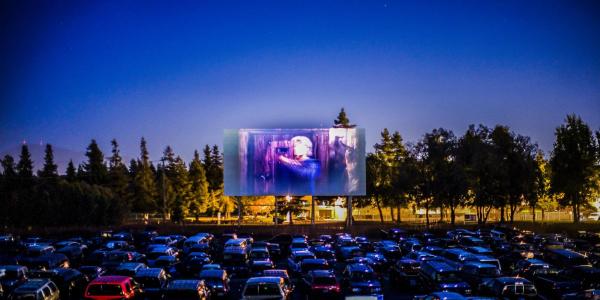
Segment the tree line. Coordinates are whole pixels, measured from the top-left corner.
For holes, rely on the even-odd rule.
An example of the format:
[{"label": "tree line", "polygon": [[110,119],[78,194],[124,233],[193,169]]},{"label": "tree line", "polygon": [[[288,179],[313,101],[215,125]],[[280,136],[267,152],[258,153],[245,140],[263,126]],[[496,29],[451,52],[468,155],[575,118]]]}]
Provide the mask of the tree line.
[{"label": "tree line", "polygon": [[[600,131],[595,132],[578,116],[568,115],[563,124],[556,128],[554,149],[546,156],[530,138],[516,133],[506,126],[498,125],[492,128],[482,125],[470,125],[462,136],[456,136],[451,130],[439,128],[425,134],[415,143],[405,142],[398,131],[382,130],[380,140],[366,158],[366,173],[367,196],[355,198],[356,207],[374,206],[378,209],[381,222],[383,222],[383,209],[389,208],[393,221],[401,222],[401,209],[411,205],[425,210],[426,223],[430,222],[429,211],[439,208],[441,221],[447,219],[454,224],[458,207],[471,207],[475,209],[478,223],[486,223],[492,209],[499,209],[501,222],[513,221],[516,213],[524,206],[531,208],[535,221],[535,210],[548,211],[559,206],[572,208],[575,223],[579,221],[582,209],[590,208],[590,201],[598,197],[600,177]],[[215,216],[219,212],[229,214],[236,209],[236,202],[223,193],[223,157],[218,147],[205,145],[202,155],[196,150],[189,165],[167,145],[159,161],[150,161],[146,140],[141,138],[139,157],[127,163],[123,161],[117,141],[111,140],[111,153],[106,157],[94,139],[86,149],[87,161],[76,167],[71,160],[64,175],[58,174],[51,145],[46,145],[43,168],[34,175],[33,164],[27,145],[23,145],[17,162],[10,154],[1,159],[0,192],[0,226],[21,226],[106,225],[122,223],[131,213],[161,213],[164,218],[176,222],[205,215]],[[334,127],[353,127],[343,108],[334,122]]]},{"label": "tree line", "polygon": [[20,156],[17,162],[8,154],[1,160],[2,170],[0,178],[0,224],[4,226],[21,226],[108,225],[121,223],[132,213],[162,213],[163,217],[175,222],[183,222],[187,216],[198,219],[203,214],[214,215],[219,212],[230,213],[236,208],[233,200],[223,195],[223,158],[217,145],[204,147],[202,158],[199,152],[195,151],[192,161],[188,164],[167,145],[160,160],[156,162],[150,161],[146,141],[143,137],[140,142],[140,157],[127,163],[123,161],[117,141],[113,139],[111,153],[106,157],[95,140],[91,141],[86,150],[87,161],[76,167],[70,160],[64,175],[59,175],[54,160],[52,145],[46,144],[43,168],[34,174],[32,159],[27,144],[22,145]]},{"label": "tree line", "polygon": [[383,222],[382,208],[389,208],[393,220],[401,222],[400,209],[410,204],[425,209],[426,223],[430,222],[429,210],[440,209],[440,220],[447,218],[454,225],[457,207],[471,207],[475,209],[478,223],[486,223],[492,208],[499,210],[500,222],[513,221],[515,215],[522,206],[529,206],[535,222],[535,209],[543,211],[560,206],[571,206],[575,223],[580,220],[582,208],[590,208],[590,202],[598,197],[600,177],[600,131],[595,132],[578,116],[568,115],[563,124],[556,128],[554,146],[548,158],[530,138],[511,131],[509,127],[500,125],[491,128],[484,125],[470,126],[462,136],[458,137],[450,130],[439,128],[425,134],[415,143],[405,143],[398,131],[382,130],[380,141],[374,147],[374,152],[367,154],[367,196],[359,198],[355,203],[359,207],[372,206],[378,209],[381,222]]}]

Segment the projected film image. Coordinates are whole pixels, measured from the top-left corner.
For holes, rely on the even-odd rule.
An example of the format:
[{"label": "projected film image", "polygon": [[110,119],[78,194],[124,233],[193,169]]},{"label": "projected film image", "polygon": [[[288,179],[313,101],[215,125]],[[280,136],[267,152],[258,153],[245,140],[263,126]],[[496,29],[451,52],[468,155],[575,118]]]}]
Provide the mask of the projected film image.
[{"label": "projected film image", "polygon": [[364,130],[356,128],[321,128],[319,129],[250,129],[226,130],[224,147],[225,161],[225,194],[230,195],[315,195],[319,196],[336,195],[363,195],[365,191],[365,171]]}]

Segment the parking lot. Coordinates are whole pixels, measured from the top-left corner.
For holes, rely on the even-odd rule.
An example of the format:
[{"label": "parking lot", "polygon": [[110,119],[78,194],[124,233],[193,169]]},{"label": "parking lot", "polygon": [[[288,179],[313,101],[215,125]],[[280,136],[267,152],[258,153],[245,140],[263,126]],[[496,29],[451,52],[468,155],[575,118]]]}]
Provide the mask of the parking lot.
[{"label": "parking lot", "polygon": [[541,234],[504,227],[489,227],[470,230],[460,228],[435,232],[406,230],[401,228],[384,229],[376,236],[351,235],[346,233],[313,236],[282,234],[268,237],[234,232],[216,234],[201,232],[187,236],[151,229],[135,231],[102,231],[86,237],[74,236],[55,237],[3,235],[0,239],[0,279],[2,299],[108,299],[108,286],[118,287],[113,296],[128,299],[241,299],[269,295],[289,299],[312,299],[317,298],[338,299],[360,297],[355,299],[409,299],[425,297],[452,299],[597,299],[600,286],[600,237],[598,233],[582,232],[569,236],[562,234]]}]

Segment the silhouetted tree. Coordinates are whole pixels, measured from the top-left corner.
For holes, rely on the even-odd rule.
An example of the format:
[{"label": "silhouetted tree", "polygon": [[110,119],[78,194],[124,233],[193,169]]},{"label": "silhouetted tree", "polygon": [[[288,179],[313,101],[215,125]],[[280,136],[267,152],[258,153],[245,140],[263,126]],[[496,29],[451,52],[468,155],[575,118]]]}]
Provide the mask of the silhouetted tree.
[{"label": "silhouetted tree", "polygon": [[38,175],[39,177],[50,178],[56,178],[58,177],[57,166],[54,162],[54,156],[52,147],[50,144],[46,144],[45,150],[44,163],[42,170],[38,170]]},{"label": "silhouetted tree", "polygon": [[189,175],[191,183],[191,200],[189,209],[190,213],[197,221],[201,213],[205,212],[207,208],[207,200],[209,196],[208,186],[208,182],[206,176],[204,168],[200,159],[197,149],[194,153],[194,157],[189,167]]},{"label": "silhouetted tree", "polygon": [[581,117],[574,115],[568,115],[564,124],[560,125],[555,132],[556,139],[550,161],[552,171],[551,184],[551,190],[555,193],[563,194],[559,199],[559,203],[564,206],[572,206],[573,212],[574,223],[578,223],[580,219],[580,208],[588,203],[590,194],[598,188],[598,183],[596,179],[598,168],[598,145],[588,125],[582,121]]},{"label": "silhouetted tree", "polygon": [[157,197],[158,196],[155,179],[154,175],[151,168],[151,164],[149,159],[149,155],[146,144],[146,140],[142,137],[140,144],[140,159],[136,164],[135,176],[133,179],[133,211],[140,212],[151,212],[156,209]]},{"label": "silhouetted tree", "polygon": [[65,179],[69,182],[74,182],[76,179],[77,181],[77,171],[74,166],[74,164],[72,160],[70,160],[67,166],[66,171]]},{"label": "silhouetted tree", "polygon": [[83,179],[90,184],[96,184],[103,185],[108,183],[108,170],[104,161],[104,155],[100,149],[96,141],[93,138],[87,149],[86,156],[88,159],[87,163],[83,163],[83,170],[85,175]]},{"label": "silhouetted tree", "polygon": [[33,176],[33,161],[32,161],[28,146],[24,143],[21,148],[21,152],[19,161],[16,167],[16,169],[18,176],[22,179],[31,179]]}]

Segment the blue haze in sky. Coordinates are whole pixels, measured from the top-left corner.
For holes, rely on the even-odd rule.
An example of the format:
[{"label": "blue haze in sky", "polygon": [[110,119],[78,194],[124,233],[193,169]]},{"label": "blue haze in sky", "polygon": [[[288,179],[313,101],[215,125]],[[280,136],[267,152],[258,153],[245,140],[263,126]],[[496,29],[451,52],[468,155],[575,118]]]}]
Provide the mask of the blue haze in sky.
[{"label": "blue haze in sky", "polygon": [[343,105],[353,122],[366,129],[368,152],[384,127],[399,131],[407,141],[415,141],[433,128],[446,127],[461,135],[470,123],[504,124],[521,134],[531,136],[547,153],[552,147],[554,130],[570,112],[578,114],[595,129],[600,128],[600,1],[189,1],[1,1],[0,11],[0,150],[27,141],[31,143],[48,142],[60,147],[83,151],[92,137],[97,139],[107,155],[111,138],[119,140],[124,155],[137,156],[140,136],[147,138],[152,159],[158,159],[167,144],[186,159],[205,144],[223,144],[223,128],[296,128],[329,127]]}]

